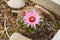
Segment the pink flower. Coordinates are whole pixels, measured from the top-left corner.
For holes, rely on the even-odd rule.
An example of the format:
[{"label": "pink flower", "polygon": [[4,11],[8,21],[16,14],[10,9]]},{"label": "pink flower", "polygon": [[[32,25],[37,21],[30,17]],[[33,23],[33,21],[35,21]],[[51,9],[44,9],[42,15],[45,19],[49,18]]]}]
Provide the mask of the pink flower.
[{"label": "pink flower", "polygon": [[29,26],[31,25],[32,28],[33,26],[36,30],[36,24],[39,24],[40,20],[41,17],[37,11],[33,10],[32,10],[28,12],[27,11],[23,19],[25,23]]}]

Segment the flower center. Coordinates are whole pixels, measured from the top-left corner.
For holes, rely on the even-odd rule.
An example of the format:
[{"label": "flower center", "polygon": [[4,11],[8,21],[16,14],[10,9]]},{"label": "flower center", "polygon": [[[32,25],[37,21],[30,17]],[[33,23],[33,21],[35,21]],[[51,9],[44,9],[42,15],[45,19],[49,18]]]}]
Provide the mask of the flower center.
[{"label": "flower center", "polygon": [[31,16],[29,19],[30,22],[34,22],[35,21],[35,17]]}]

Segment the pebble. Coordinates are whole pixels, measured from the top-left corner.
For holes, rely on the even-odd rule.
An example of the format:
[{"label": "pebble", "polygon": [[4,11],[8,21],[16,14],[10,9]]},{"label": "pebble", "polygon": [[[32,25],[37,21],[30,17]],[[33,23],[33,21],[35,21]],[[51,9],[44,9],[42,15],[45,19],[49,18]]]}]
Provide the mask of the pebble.
[{"label": "pebble", "polygon": [[25,4],[24,0],[10,0],[8,1],[7,2],[8,6],[12,8],[18,8],[16,9],[21,8],[25,6]]},{"label": "pebble", "polygon": [[52,39],[53,40],[60,40],[60,28],[58,31]]},{"label": "pebble", "polygon": [[32,40],[28,38],[19,33],[13,33],[10,38],[10,40]]}]

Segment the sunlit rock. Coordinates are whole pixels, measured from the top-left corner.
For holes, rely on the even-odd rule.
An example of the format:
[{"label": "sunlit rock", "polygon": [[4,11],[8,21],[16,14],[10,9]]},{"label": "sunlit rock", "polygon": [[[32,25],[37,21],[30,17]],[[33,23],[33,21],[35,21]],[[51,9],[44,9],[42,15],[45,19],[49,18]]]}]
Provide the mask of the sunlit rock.
[{"label": "sunlit rock", "polygon": [[19,33],[15,33],[11,35],[10,40],[32,40],[28,38]]},{"label": "sunlit rock", "polygon": [[60,30],[58,30],[58,31],[55,36],[54,36],[52,40],[60,40]]},{"label": "sunlit rock", "polygon": [[11,0],[7,1],[8,6],[12,8],[21,8],[25,6],[25,4],[24,0]]}]

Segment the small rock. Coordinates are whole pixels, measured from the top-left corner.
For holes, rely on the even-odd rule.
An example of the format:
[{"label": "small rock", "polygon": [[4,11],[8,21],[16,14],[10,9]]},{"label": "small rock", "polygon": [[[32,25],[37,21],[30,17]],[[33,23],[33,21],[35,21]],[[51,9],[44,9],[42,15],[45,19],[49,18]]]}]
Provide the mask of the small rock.
[{"label": "small rock", "polygon": [[32,40],[28,38],[19,33],[15,33],[11,35],[10,40]]},{"label": "small rock", "polygon": [[25,6],[25,2],[22,0],[11,0],[7,1],[8,6],[12,8],[21,8]]},{"label": "small rock", "polygon": [[60,4],[60,0],[51,0],[54,2],[58,4],[59,6]]},{"label": "small rock", "polygon": [[60,29],[59,29],[55,36],[51,39],[53,40],[60,40]]}]

